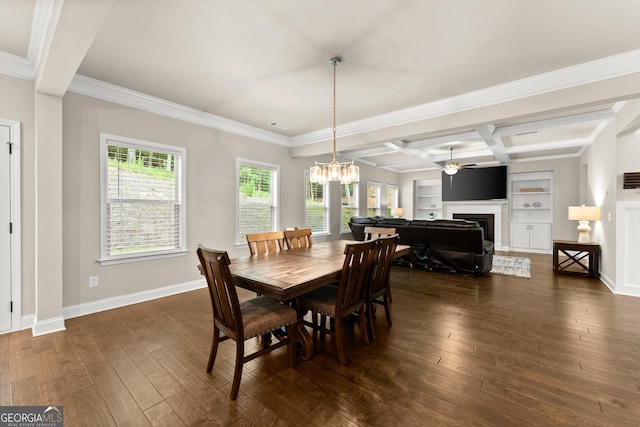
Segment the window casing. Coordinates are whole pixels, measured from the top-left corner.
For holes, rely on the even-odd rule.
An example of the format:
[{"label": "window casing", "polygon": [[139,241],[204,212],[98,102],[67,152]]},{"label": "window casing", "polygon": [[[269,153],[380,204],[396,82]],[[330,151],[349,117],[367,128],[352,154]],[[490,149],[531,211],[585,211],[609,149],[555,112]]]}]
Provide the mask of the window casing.
[{"label": "window casing", "polygon": [[351,231],[349,225],[350,218],[359,214],[358,202],[359,184],[357,183],[353,183],[349,184],[340,184],[341,190],[341,232],[346,233]]},{"label": "window casing", "polygon": [[278,210],[279,192],[279,166],[237,158],[236,166],[237,178],[237,232],[237,239],[236,244],[246,244],[246,234],[251,233],[274,231],[279,230],[279,214]]},{"label": "window casing", "polygon": [[381,214],[381,208],[380,210],[381,202],[381,184],[374,182],[367,182],[367,216],[376,216]]},{"label": "window casing", "polygon": [[128,262],[156,257],[184,255],[186,251],[186,148],[156,143],[102,133],[100,137],[100,155],[101,237],[100,260],[101,264]]},{"label": "window casing", "polygon": [[329,184],[311,183],[308,171],[305,171],[305,227],[310,228],[314,234],[329,234]]},{"label": "window casing", "polygon": [[398,186],[390,184],[386,184],[387,200],[387,216],[389,217],[393,216],[391,210],[399,207],[399,190]]}]

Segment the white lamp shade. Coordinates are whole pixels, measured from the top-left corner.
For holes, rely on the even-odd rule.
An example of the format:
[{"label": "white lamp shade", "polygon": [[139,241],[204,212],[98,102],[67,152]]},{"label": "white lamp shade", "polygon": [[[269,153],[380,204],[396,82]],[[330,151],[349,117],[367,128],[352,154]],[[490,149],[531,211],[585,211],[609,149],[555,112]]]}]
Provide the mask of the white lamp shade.
[{"label": "white lamp shade", "polygon": [[391,211],[392,216],[396,217],[400,217],[402,216],[404,212],[403,208],[393,208]]},{"label": "white lamp shade", "polygon": [[600,219],[600,208],[595,206],[587,206],[584,205],[580,206],[568,206],[568,220],[587,221],[595,221]]},{"label": "white lamp shade", "polygon": [[581,243],[587,243],[591,242],[589,233],[591,229],[589,225],[589,221],[595,221],[600,219],[600,207],[581,205],[583,206],[568,206],[568,220],[575,220],[579,222],[577,229],[579,233],[578,242]]}]

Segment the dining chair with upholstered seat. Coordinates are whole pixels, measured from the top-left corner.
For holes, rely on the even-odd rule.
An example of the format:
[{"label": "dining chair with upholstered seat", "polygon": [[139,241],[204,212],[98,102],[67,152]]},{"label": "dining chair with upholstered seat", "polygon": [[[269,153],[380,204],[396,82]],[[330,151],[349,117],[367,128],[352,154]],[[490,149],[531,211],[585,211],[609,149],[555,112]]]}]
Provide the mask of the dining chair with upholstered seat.
[{"label": "dining chair with upholstered seat", "polygon": [[[219,342],[229,339],[236,341],[236,358],[234,375],[230,395],[231,400],[235,400],[238,394],[244,364],[256,358],[283,346],[288,346],[289,363],[291,367],[296,367],[297,315],[296,310],[292,308],[266,296],[260,296],[245,301],[239,302],[234,280],[229,268],[230,260],[226,251],[215,251],[199,245],[197,251],[201,270],[206,277],[213,310],[213,333],[211,349],[206,371],[211,374],[216,357]],[[286,327],[286,336],[282,336],[280,340],[270,345],[264,341],[261,349],[246,355],[244,344],[246,340],[278,330]],[[220,333],[225,334],[221,338]]]},{"label": "dining chair with upholstered seat", "polygon": [[309,228],[303,228],[305,229],[285,230],[284,233],[285,239],[288,249],[299,248],[304,248],[313,246],[312,235],[312,230]]},{"label": "dining chair with upholstered seat", "polygon": [[390,327],[392,323],[390,308],[390,294],[389,290],[390,286],[390,274],[391,268],[399,238],[396,234],[389,237],[381,237],[377,239],[377,246],[371,268],[371,274],[365,300],[366,303],[365,310],[367,317],[368,330],[370,339],[375,341],[375,329],[374,322],[375,304],[380,304],[384,306],[386,320]]},{"label": "dining chair with upholstered seat", "polygon": [[365,240],[370,240],[375,239],[381,237],[388,237],[396,234],[396,229],[394,228],[368,226],[364,228]]},{"label": "dining chair with upholstered seat", "polygon": [[[344,350],[343,333],[343,320],[356,312],[363,341],[369,343],[365,315],[364,300],[369,277],[370,267],[375,251],[377,241],[373,240],[345,245],[345,256],[338,286],[325,286],[310,292],[301,297],[302,307],[311,311],[311,322],[305,322],[305,324],[314,328],[313,335],[314,346],[316,345],[318,332],[333,336],[335,343],[339,361],[342,365],[346,365],[346,358]],[[318,322],[318,315],[330,317],[334,321],[334,329],[326,327],[325,322]]]},{"label": "dining chair with upholstered seat", "polygon": [[252,233],[245,234],[251,255],[256,255],[261,254],[278,252],[286,249],[284,233],[281,231],[276,231],[272,232]]}]

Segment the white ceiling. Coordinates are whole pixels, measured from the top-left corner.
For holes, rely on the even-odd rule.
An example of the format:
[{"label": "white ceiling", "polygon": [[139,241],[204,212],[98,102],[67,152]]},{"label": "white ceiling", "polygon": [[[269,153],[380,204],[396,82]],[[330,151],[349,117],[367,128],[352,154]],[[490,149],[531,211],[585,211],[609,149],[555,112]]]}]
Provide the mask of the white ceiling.
[{"label": "white ceiling", "polygon": [[[640,88],[629,88],[628,93],[595,94],[584,99],[561,99],[536,112],[498,109],[494,106],[556,92],[566,98],[566,89],[615,79],[640,72],[640,3],[636,0],[477,0],[326,0],[313,2],[294,0],[96,0],[87,3],[80,0],[0,0],[0,73],[36,80],[37,73],[53,75],[57,67],[41,65],[56,55],[45,55],[50,47],[86,43],[68,90],[135,106],[291,147],[293,156],[314,156],[331,151],[332,71],[328,58],[337,54],[344,59],[337,69],[337,115],[340,157],[400,172],[435,169],[449,157],[452,144],[455,161],[484,165],[579,156],[622,105],[616,101],[640,95]],[[462,112],[487,110],[466,120]],[[101,14],[92,9],[99,3],[105,12]]]}]

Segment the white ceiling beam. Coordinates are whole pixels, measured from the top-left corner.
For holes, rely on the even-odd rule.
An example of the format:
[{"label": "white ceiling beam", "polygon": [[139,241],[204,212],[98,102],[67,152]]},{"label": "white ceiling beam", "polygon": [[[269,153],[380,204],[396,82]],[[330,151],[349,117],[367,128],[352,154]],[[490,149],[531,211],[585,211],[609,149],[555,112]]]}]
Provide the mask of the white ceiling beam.
[{"label": "white ceiling beam", "polygon": [[491,124],[492,125],[485,125],[475,129],[484,141],[492,152],[494,156],[498,161],[501,165],[508,164],[510,160],[509,156],[505,152],[505,148],[501,138],[494,135],[495,130],[495,126]]},{"label": "white ceiling beam", "polygon": [[368,157],[371,156],[383,155],[392,153],[396,151],[387,147],[383,146],[382,147],[378,147],[360,150],[352,151],[343,151],[345,152],[338,151],[338,153],[345,157],[350,158]]},{"label": "white ceiling beam", "polygon": [[587,146],[591,145],[592,142],[590,138],[578,138],[576,139],[540,143],[521,145],[505,148],[505,152],[508,154],[525,153],[530,152],[554,150]]},{"label": "white ceiling beam", "polygon": [[615,111],[611,109],[604,109],[589,112],[581,113],[554,118],[535,121],[519,124],[505,126],[497,128],[493,133],[493,136],[498,137],[511,136],[524,133],[532,133],[544,129],[568,126],[578,124],[605,120],[609,120],[615,118]]},{"label": "white ceiling beam", "polygon": [[[493,156],[493,152],[489,149],[484,149],[482,150],[468,151],[460,152],[456,154],[454,149],[453,160],[459,163],[462,160],[471,158],[480,157]],[[432,161],[437,162],[449,162],[451,157],[448,153],[447,155],[436,156],[432,157]]]},{"label": "white ceiling beam", "polygon": [[404,144],[405,148],[427,148],[445,144],[453,142],[459,142],[472,140],[476,140],[480,138],[477,132],[474,130],[472,131],[467,131],[459,133],[445,135],[428,138],[416,141],[406,142]]},{"label": "white ceiling beam", "polygon": [[[76,72],[108,14],[114,0],[96,0],[89,2],[82,0],[59,0],[55,2],[47,29],[36,70],[35,84],[36,90],[40,93],[61,97],[65,94]],[[32,55],[37,56],[36,51]]]}]

